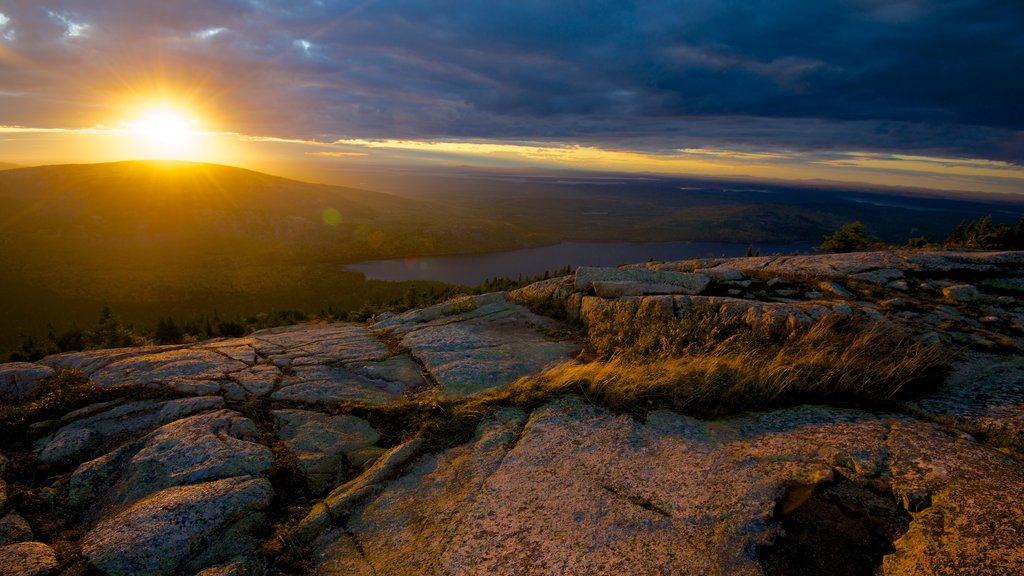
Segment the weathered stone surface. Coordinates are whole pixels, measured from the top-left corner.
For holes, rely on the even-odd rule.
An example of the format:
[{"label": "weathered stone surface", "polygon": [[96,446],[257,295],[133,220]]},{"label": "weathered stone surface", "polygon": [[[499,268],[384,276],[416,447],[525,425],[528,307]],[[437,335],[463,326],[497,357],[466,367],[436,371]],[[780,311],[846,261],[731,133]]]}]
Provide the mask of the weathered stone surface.
[{"label": "weathered stone surface", "polygon": [[44,576],[53,574],[58,567],[58,561],[55,553],[48,545],[38,542],[21,542],[0,547],[0,565],[5,576]]},{"label": "weathered stone surface", "polygon": [[102,387],[113,387],[137,385],[171,385],[181,382],[187,383],[209,381],[225,378],[227,374],[246,368],[246,364],[209,350],[191,348],[175,350],[129,357],[115,361],[93,373],[90,377],[93,382]]},{"label": "weathered stone surface", "polygon": [[[825,279],[837,279],[869,272],[891,270],[929,274],[944,274],[954,272],[989,272],[1001,267],[1021,266],[1024,262],[1024,252],[946,252],[878,251],[841,254],[824,254],[703,260],[698,262],[696,271],[703,273],[705,269],[726,270],[737,270],[747,273],[771,273],[783,275]],[[669,269],[682,263],[665,263],[659,267]]]},{"label": "weathered stone surface", "polygon": [[194,576],[248,576],[249,572],[246,568],[244,562],[234,562],[227,565],[208,568],[199,572]]},{"label": "weathered stone surface", "polygon": [[650,286],[669,285],[675,286],[675,293],[697,294],[706,289],[711,280],[707,275],[661,270],[618,268],[580,267],[577,271],[575,277],[575,288],[580,291],[584,291],[594,288],[595,283],[602,282],[612,282],[619,283],[623,282],[645,284]]},{"label": "weathered stone surface", "polygon": [[352,402],[371,404],[385,404],[400,399],[407,388],[405,383],[392,381],[371,379],[360,375],[344,367],[318,365],[316,366],[300,366],[294,369],[293,374],[284,378],[281,383],[281,388],[272,394],[272,399],[311,403],[309,404]]},{"label": "weathered stone surface", "polygon": [[627,296],[677,294],[691,294],[692,290],[672,284],[656,284],[636,282],[612,281],[595,281],[592,285],[596,296],[604,298],[617,298]]},{"label": "weathered stone surface", "polygon": [[506,293],[493,293],[460,298],[422,310],[406,312],[374,325],[372,329],[401,338],[400,344],[425,367],[447,395],[456,396],[471,394],[503,386],[521,377],[538,373],[551,364],[568,360],[577,349],[576,344],[552,339],[543,333],[541,329],[558,329],[564,327],[560,322],[535,314],[521,305],[511,302]]},{"label": "weathered stone surface", "polygon": [[20,516],[14,513],[10,513],[0,518],[0,546],[33,540],[34,536],[29,524]]},{"label": "weathered stone surface", "polygon": [[376,576],[377,572],[363,557],[359,550],[357,545],[348,534],[341,529],[335,528],[325,533],[316,541],[311,546],[316,552],[314,557],[316,576]]},{"label": "weathered stone surface", "polygon": [[223,407],[224,399],[217,397],[196,397],[162,402],[149,400],[126,403],[109,410],[69,423],[53,434],[37,441],[35,447],[40,461],[52,463],[80,461],[87,457],[94,457],[108,450],[118,443],[136,438],[162,425],[187,416]]},{"label": "weathered stone surface", "polygon": [[952,421],[958,426],[990,436],[995,437],[1005,444],[1015,445],[1018,450],[1024,451],[1024,359],[1019,356],[1001,357],[978,355],[960,365],[939,390],[909,403],[912,409],[926,415]]},{"label": "weathered stone surface", "polygon": [[259,435],[254,423],[234,411],[218,410],[181,419],[165,425],[138,441],[129,443],[109,454],[79,466],[71,477],[68,498],[70,504],[75,507],[102,505],[108,507],[128,504],[165,488],[193,484],[235,476],[255,476],[266,472],[274,461],[270,450],[256,442]]},{"label": "weathered stone surface", "polygon": [[56,354],[44,358],[38,362],[57,370],[67,369],[72,370],[80,370],[85,376],[90,377],[94,373],[114,362],[138,356],[157,354],[184,348],[188,345],[171,345],[167,346],[156,346],[71,352]]},{"label": "weathered stone surface", "polygon": [[251,337],[255,349],[259,355],[269,357],[277,366],[298,365],[307,365],[374,360],[382,360],[392,354],[385,344],[378,340],[373,333],[361,324],[349,323],[336,323],[334,324],[293,326],[276,328],[255,332]]},{"label": "weathered stone surface", "polygon": [[929,574],[961,574],[1012,575],[1021,573],[1024,565],[1024,504],[1017,496],[1024,492],[1024,480],[1021,463],[997,452],[980,448],[973,442],[951,436],[936,426],[917,423],[894,422],[888,440],[895,493],[902,495],[928,494],[931,504],[916,513],[908,531],[895,544],[896,552],[884,559],[884,574],[894,576]]},{"label": "weathered stone surface", "polygon": [[[204,555],[209,561],[208,566],[217,563],[214,559],[219,555],[221,563],[240,552],[226,534],[234,524],[247,522],[270,504],[271,486],[265,478],[235,477],[190,486],[169,488],[154,494],[102,520],[82,538],[82,553],[89,563],[104,573],[112,576],[141,574],[162,575],[176,573],[197,556]],[[224,552],[220,554],[211,554],[211,550]],[[205,566],[195,566],[196,572]]]},{"label": "weathered stone surface", "polygon": [[553,278],[528,285],[510,292],[509,296],[512,301],[523,304],[532,303],[537,303],[554,300],[563,300],[569,296],[574,289],[575,275],[566,276]]},{"label": "weathered stone surface", "polygon": [[55,372],[50,366],[25,362],[15,362],[13,363],[0,364],[0,400],[17,400],[24,399],[32,393],[42,379],[52,376]]},{"label": "weathered stone surface", "polygon": [[973,302],[979,299],[981,296],[976,287],[972,285],[958,285],[948,286],[942,289],[943,296],[948,300],[953,302],[960,303]]},{"label": "weathered stone surface", "polygon": [[281,376],[281,372],[277,366],[268,364],[261,364],[229,374],[229,378],[235,383],[239,385],[243,390],[240,394],[243,396],[266,396],[272,391],[276,382]]},{"label": "weathered stone surface", "polygon": [[420,360],[442,387],[446,395],[457,396],[473,394],[507,385],[521,377],[541,372],[548,366],[569,360],[578,347],[574,343],[554,340],[540,333],[529,320],[533,315],[524,309],[514,316],[476,319],[441,325],[429,325],[406,334],[400,343]]},{"label": "weathered stone surface", "polygon": [[356,478],[336,488],[321,502],[315,505],[307,515],[291,529],[291,536],[304,543],[314,540],[334,522],[339,521],[361,502],[382,489],[384,482],[397,476],[401,466],[417,453],[423,443],[423,438],[415,438],[388,450],[369,468]]},{"label": "weathered stone surface", "polygon": [[894,281],[900,280],[904,278],[904,274],[901,270],[893,269],[882,269],[859,273],[851,275],[854,279],[879,285],[886,285]]},{"label": "weathered stone surface", "polygon": [[[704,422],[666,412],[653,413],[644,425],[571,399],[555,402],[536,411],[519,434],[520,416],[502,415],[481,425],[473,442],[419,460],[400,477],[385,483],[348,512],[345,532],[335,532],[341,542],[323,536],[316,541],[321,562],[368,564],[379,574],[513,574],[557,572],[563,574],[762,574],[755,551],[772,543],[778,531],[772,513],[788,486],[831,482],[838,474],[870,485],[892,468],[895,495],[907,497],[923,490],[932,495],[930,508],[919,497],[910,531],[897,544],[898,554],[886,560],[887,573],[943,574],[964,573],[973,565],[992,568],[982,573],[1012,574],[1024,564],[1019,551],[1024,539],[1024,513],[1015,501],[1007,512],[1000,496],[1020,492],[1024,471],[1019,463],[965,440],[954,440],[955,450],[947,454],[940,449],[951,441],[946,431],[899,416],[888,417],[838,409],[800,408],[718,422]],[[350,534],[359,544],[358,549],[343,540]]]},{"label": "weathered stone surface", "polygon": [[300,410],[278,410],[273,412],[277,421],[279,437],[298,461],[304,472],[313,491],[318,492],[328,486],[345,465],[345,460],[356,466],[364,464],[369,454],[365,449],[379,441],[379,433],[365,420],[349,415],[330,416],[322,413]]},{"label": "weathered stone surface", "polygon": [[376,381],[400,383],[405,390],[414,389],[429,385],[423,374],[423,367],[416,363],[406,352],[380,361],[357,362],[344,365],[348,370],[360,376]]},{"label": "weathered stone surface", "polygon": [[818,285],[820,290],[829,295],[841,298],[851,298],[852,296],[848,290],[840,284],[834,281],[828,281],[826,282],[822,282]]}]

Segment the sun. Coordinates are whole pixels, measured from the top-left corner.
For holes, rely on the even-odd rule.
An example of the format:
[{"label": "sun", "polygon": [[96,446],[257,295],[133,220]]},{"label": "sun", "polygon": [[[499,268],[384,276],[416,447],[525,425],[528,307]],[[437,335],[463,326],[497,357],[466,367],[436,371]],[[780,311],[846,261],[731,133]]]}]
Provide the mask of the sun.
[{"label": "sun", "polygon": [[138,131],[158,143],[171,144],[179,144],[187,138],[192,130],[192,125],[196,123],[173,111],[159,111],[136,122],[136,126]]},{"label": "sun", "polygon": [[184,159],[195,155],[200,140],[199,121],[189,114],[177,109],[161,107],[144,111],[134,120],[121,122],[122,127],[130,134],[138,137],[138,144],[152,157],[167,159]]}]

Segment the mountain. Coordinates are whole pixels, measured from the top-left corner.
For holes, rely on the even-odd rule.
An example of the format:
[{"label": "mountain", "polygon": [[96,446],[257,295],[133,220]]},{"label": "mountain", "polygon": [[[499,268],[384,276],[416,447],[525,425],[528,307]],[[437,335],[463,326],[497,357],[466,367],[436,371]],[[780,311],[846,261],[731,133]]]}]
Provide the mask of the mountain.
[{"label": "mountain", "polygon": [[315,311],[332,306],[356,310],[370,299],[399,297],[408,287],[379,286],[369,291],[361,275],[340,270],[343,263],[378,258],[499,249],[514,245],[520,236],[511,225],[462,212],[456,207],[353,188],[306,183],[228,166],[181,162],[136,161],[100,164],[44,166],[0,171],[0,266],[5,272],[0,291],[0,356],[16,342],[20,333],[39,336],[49,322],[62,329],[73,323],[89,324],[107,303],[128,320],[152,325],[161,315],[196,316],[202,313],[247,314],[285,308]]},{"label": "mountain", "polygon": [[47,250],[111,257],[107,249],[133,252],[144,248],[147,260],[187,248],[201,250],[200,257],[227,253],[238,255],[236,250],[310,253],[329,249],[335,257],[351,261],[371,257],[441,251],[446,249],[442,225],[444,211],[428,202],[351,188],[306,183],[227,166],[178,162],[136,162],[50,166],[8,170],[0,173],[0,202],[7,216],[0,222],[0,238],[33,249],[34,257],[47,256]]},{"label": "mountain", "polygon": [[6,170],[18,168],[23,167],[19,165],[11,163],[1,162],[0,163],[0,170]]}]

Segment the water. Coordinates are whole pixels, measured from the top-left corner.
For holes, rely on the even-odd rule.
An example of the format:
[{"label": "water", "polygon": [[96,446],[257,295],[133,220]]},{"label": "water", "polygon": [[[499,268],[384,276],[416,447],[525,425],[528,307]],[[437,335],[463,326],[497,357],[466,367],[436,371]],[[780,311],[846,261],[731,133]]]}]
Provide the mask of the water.
[{"label": "water", "polygon": [[[569,266],[608,266],[649,261],[677,260],[700,257],[733,257],[746,255],[748,244],[705,242],[632,243],[628,242],[604,243],[564,242],[558,245],[478,255],[444,256],[368,261],[345,266],[346,270],[364,273],[367,279],[392,281],[429,280],[473,286],[495,277],[530,277]],[[763,255],[810,251],[815,243],[804,242],[788,244],[760,244],[753,247]]]}]

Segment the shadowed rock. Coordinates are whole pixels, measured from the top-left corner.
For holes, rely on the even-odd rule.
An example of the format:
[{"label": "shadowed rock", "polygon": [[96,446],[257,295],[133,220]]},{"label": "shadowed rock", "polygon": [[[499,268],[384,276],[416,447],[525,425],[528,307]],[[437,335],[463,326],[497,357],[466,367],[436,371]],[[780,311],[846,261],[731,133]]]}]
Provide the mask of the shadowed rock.
[{"label": "shadowed rock", "polygon": [[44,378],[54,375],[55,371],[50,367],[38,364],[23,362],[13,362],[15,363],[0,364],[0,400],[18,400],[23,399],[30,395]]},{"label": "shadowed rock", "polygon": [[313,491],[320,492],[344,468],[346,461],[358,467],[378,454],[381,449],[370,449],[379,439],[379,433],[365,420],[347,415],[331,416],[320,413],[301,410],[278,410],[273,412],[278,424],[279,437],[288,449],[297,459]]},{"label": "shadowed rock", "polygon": [[146,574],[157,576],[171,574],[190,568],[193,572],[242,553],[252,553],[257,542],[239,536],[232,529],[235,524],[251,524],[270,503],[271,485],[265,478],[235,477],[190,486],[169,488],[151,495],[104,519],[85,535],[81,541],[83,557],[98,570],[112,576]]},{"label": "shadowed rock", "polygon": [[71,477],[68,498],[71,505],[77,508],[99,504],[109,507],[128,504],[165,488],[199,483],[234,476],[255,476],[266,472],[274,461],[269,449],[257,443],[258,433],[252,422],[233,411],[219,410],[178,420],[163,426],[137,441],[128,443],[111,453],[79,466]]},{"label": "shadowed rock", "polygon": [[247,368],[244,363],[227,357],[213,351],[201,349],[183,349],[131,357],[116,361],[93,373],[89,378],[96,384],[103,387],[114,387],[151,384],[167,386],[181,382],[186,383],[213,381],[225,378],[230,373]]},{"label": "shadowed rock", "polygon": [[86,457],[95,456],[121,442],[133,439],[165,424],[190,415],[222,407],[225,401],[219,397],[196,397],[163,402],[147,400],[127,403],[66,425],[53,434],[37,441],[35,445],[40,461],[51,463],[65,463],[79,461]]},{"label": "shadowed rock", "polygon": [[23,542],[4,546],[0,546],[0,565],[5,576],[43,576],[54,574],[58,566],[58,562],[54,552],[48,545],[38,542]]}]

